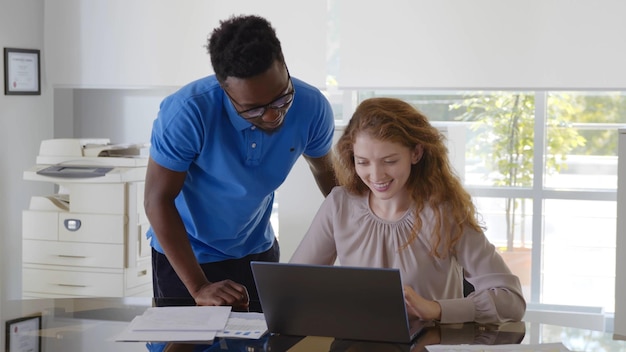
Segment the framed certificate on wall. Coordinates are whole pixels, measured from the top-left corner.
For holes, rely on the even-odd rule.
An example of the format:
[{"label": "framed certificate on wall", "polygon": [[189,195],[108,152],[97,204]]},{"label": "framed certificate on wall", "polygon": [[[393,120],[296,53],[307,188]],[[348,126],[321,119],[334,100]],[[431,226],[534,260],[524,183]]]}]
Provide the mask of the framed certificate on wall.
[{"label": "framed certificate on wall", "polygon": [[41,338],[40,334],[42,318],[39,314],[39,316],[34,316],[26,317],[10,320],[6,322],[5,338],[6,344],[6,352],[41,352]]},{"label": "framed certificate on wall", "polygon": [[40,78],[40,51],[33,49],[4,48],[4,79],[5,95],[41,95]]}]

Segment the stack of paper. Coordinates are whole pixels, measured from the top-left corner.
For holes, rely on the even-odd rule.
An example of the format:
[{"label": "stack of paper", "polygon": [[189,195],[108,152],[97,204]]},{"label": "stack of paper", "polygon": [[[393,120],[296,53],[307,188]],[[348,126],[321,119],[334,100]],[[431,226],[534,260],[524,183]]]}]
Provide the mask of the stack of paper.
[{"label": "stack of paper", "polygon": [[174,341],[197,342],[211,342],[216,337],[259,338],[267,332],[267,326],[263,314],[259,313],[243,313],[231,312],[231,306],[178,306],[174,307],[155,307],[149,308],[141,315],[134,318],[123,332],[116,337],[116,341]]}]

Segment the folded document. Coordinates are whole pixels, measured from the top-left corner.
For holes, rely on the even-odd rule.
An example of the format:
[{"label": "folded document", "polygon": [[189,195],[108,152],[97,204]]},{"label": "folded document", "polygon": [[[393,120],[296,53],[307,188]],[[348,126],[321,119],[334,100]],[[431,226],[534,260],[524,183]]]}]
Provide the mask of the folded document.
[{"label": "folded document", "polygon": [[144,314],[133,319],[124,331],[115,338],[116,341],[137,341],[154,342],[163,341],[208,342],[213,341],[215,337],[242,338],[254,339],[263,336],[267,331],[267,326],[263,314],[259,313],[249,313],[231,312],[231,306],[177,306],[173,307],[156,307],[148,308]]}]

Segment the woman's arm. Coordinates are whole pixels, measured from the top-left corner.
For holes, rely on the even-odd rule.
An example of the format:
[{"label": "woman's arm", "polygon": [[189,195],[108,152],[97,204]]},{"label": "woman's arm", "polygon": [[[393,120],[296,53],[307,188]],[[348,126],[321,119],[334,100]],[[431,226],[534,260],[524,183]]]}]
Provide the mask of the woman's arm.
[{"label": "woman's arm", "polygon": [[471,231],[466,231],[456,246],[456,258],[465,271],[467,280],[475,287],[475,291],[465,298],[446,300],[437,300],[442,309],[441,323],[455,323],[471,321],[482,323],[499,323],[513,321],[520,321],[524,316],[526,305],[523,295],[519,278],[511,272],[509,268],[483,233]]}]

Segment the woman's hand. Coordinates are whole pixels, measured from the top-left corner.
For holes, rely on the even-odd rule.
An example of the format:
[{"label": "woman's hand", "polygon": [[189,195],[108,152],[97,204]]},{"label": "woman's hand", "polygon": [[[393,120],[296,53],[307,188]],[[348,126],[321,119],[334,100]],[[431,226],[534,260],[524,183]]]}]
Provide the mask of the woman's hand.
[{"label": "woman's hand", "polygon": [[404,288],[405,304],[406,302],[409,317],[416,317],[422,320],[441,320],[441,307],[438,302],[434,301],[427,300],[418,294],[409,286],[405,284]]}]

